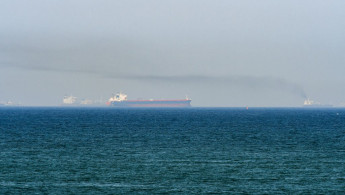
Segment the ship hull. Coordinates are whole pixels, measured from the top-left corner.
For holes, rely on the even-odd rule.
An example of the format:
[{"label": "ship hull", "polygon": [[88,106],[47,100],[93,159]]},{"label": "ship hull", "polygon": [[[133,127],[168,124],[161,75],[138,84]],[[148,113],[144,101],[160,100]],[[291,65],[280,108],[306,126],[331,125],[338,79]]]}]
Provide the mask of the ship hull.
[{"label": "ship hull", "polygon": [[191,100],[127,100],[125,101],[114,101],[107,103],[111,106],[116,107],[188,107],[192,106],[190,104]]}]

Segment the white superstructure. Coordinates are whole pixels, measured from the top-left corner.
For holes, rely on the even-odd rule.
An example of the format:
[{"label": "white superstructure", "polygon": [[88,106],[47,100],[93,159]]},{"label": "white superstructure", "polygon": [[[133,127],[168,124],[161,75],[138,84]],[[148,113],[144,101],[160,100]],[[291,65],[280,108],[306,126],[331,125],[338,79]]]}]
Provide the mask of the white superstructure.
[{"label": "white superstructure", "polygon": [[314,101],[309,99],[309,98],[304,101],[304,106],[309,106],[314,105]]},{"label": "white superstructure", "polygon": [[63,101],[64,104],[72,104],[76,103],[76,100],[77,98],[73,96],[64,96]]},{"label": "white superstructure", "polygon": [[109,102],[120,101],[128,100],[127,99],[127,95],[120,92],[121,93],[118,93],[112,96],[109,100]]},{"label": "white superstructure", "polygon": [[304,101],[304,105],[302,106],[307,107],[317,107],[315,108],[322,107],[333,107],[333,105],[329,104],[322,104],[319,102],[311,100],[309,98]]}]

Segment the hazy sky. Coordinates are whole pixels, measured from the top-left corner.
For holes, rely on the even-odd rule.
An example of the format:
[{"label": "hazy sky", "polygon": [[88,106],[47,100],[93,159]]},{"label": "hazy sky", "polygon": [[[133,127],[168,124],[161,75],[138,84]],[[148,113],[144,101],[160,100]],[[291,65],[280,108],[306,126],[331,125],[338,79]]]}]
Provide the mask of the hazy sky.
[{"label": "hazy sky", "polygon": [[129,99],[146,98],[184,98],[187,94],[192,100],[192,106],[301,106],[306,96],[325,104],[345,105],[345,0],[235,0],[125,0],[121,1],[107,0],[33,0],[29,1],[17,0],[0,0],[0,101],[10,100],[27,105],[60,105],[64,95],[73,95],[79,98],[98,99],[102,97],[105,102],[114,92],[121,91],[128,94]]}]

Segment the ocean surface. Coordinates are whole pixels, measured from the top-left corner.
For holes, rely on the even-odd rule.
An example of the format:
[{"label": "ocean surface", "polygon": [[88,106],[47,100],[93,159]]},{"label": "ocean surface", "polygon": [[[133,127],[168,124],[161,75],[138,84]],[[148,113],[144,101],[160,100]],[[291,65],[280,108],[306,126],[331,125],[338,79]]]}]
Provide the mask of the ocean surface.
[{"label": "ocean surface", "polygon": [[345,109],[310,109],[256,108],[247,110],[243,108],[200,108],[178,109],[123,109],[101,108],[21,108],[1,107],[0,112],[0,194],[166,194],[206,194],[210,193],[229,194],[243,193],[248,194],[345,194]]}]

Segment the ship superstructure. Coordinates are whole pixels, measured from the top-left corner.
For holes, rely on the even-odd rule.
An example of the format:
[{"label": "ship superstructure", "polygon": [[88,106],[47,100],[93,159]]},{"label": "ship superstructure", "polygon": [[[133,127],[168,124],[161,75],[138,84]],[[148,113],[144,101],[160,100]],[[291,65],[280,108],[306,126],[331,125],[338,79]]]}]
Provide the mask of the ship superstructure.
[{"label": "ship superstructure", "polygon": [[107,103],[109,106],[120,107],[190,107],[191,100],[187,97],[184,99],[161,100],[155,100],[151,99],[147,100],[129,100],[127,99],[127,95],[123,93],[117,93],[111,97]]},{"label": "ship superstructure", "polygon": [[63,104],[70,105],[77,103],[76,102],[76,100],[77,98],[73,96],[64,96],[63,100]]},{"label": "ship superstructure", "polygon": [[303,106],[306,107],[316,107],[314,108],[323,107],[333,107],[332,105],[328,104],[321,104],[320,102],[316,102],[307,98],[304,102]]},{"label": "ship superstructure", "polygon": [[314,101],[309,99],[308,97],[304,102],[304,104],[302,105],[306,106],[310,106],[314,105]]}]

